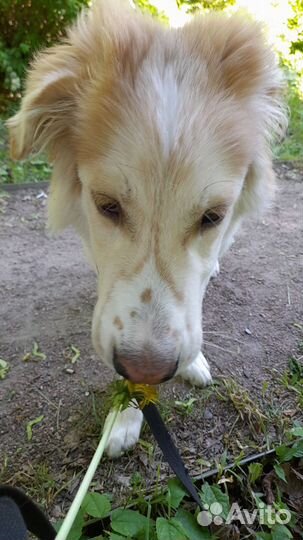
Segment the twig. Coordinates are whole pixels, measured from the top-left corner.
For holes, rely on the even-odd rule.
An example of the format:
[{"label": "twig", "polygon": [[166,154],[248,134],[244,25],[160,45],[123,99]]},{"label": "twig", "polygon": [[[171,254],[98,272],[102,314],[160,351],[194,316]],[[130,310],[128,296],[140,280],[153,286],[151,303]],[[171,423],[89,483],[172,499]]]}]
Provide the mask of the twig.
[{"label": "twig", "polygon": [[239,353],[238,351],[230,350],[220,346],[211,342],[207,341],[204,340],[204,344],[208,346],[212,346],[213,347],[221,350],[225,352],[227,352],[233,355],[238,355]]}]

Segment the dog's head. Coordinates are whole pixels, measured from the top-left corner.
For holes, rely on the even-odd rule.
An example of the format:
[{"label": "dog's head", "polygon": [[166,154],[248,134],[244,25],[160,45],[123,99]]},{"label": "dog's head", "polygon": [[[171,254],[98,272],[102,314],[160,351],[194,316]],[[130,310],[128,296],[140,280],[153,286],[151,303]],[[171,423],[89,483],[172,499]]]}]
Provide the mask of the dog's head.
[{"label": "dog's head", "polygon": [[21,109],[9,122],[13,157],[21,158],[33,151],[47,150],[54,166],[49,205],[49,224],[54,231],[73,224],[83,237],[86,249],[98,273],[98,298],[93,321],[93,342],[102,359],[122,374],[136,382],[156,383],[169,378],[197,356],[201,345],[201,304],[204,292],[219,255],[229,241],[238,221],[246,213],[260,208],[269,199],[273,178],[268,145],[273,132],[279,131],[283,118],[279,96],[280,78],[272,52],[265,44],[259,26],[238,17],[209,16],[195,19],[182,29],[169,30],[118,2],[103,0],[82,16],[70,31],[65,42],[42,53],[33,63]]}]

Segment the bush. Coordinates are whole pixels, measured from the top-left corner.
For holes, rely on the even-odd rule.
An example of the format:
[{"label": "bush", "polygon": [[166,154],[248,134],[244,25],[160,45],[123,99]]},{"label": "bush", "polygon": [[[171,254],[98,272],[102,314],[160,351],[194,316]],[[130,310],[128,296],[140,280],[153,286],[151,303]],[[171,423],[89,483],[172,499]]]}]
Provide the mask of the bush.
[{"label": "bush", "polygon": [[49,45],[62,36],[66,25],[72,21],[83,6],[88,5],[89,0],[0,0],[0,94],[10,98],[19,97],[25,71],[31,58],[41,47]]}]

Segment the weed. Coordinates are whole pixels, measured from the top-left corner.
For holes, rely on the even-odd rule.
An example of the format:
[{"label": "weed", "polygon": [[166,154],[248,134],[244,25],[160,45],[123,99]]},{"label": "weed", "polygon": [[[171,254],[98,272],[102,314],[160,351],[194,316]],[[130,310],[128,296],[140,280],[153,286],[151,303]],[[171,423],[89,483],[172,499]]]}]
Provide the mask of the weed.
[{"label": "weed", "polygon": [[299,407],[303,408],[303,365],[302,360],[301,362],[302,357],[297,357],[293,356],[289,358],[288,369],[285,371],[280,380],[281,384],[285,386],[289,390],[293,391],[296,395]]},{"label": "weed", "polygon": [[187,400],[181,401],[176,400],[174,403],[178,410],[180,412],[184,415],[189,415],[192,413],[194,406],[194,405],[197,401],[197,398],[191,397],[190,396]]},{"label": "weed", "polygon": [[5,454],[3,457],[1,462],[0,463],[0,484],[4,483],[6,480],[6,479],[8,472],[8,456]]},{"label": "weed", "polygon": [[72,364],[76,363],[79,359],[81,354],[79,349],[76,346],[72,345],[70,347],[72,355],[71,356],[70,360]]},{"label": "weed", "polygon": [[[133,494],[129,506],[114,508],[111,498],[106,495],[92,492],[87,494],[80,510],[71,536],[72,540],[82,540],[93,537],[114,539],[153,540],[166,540],[170,538],[177,540],[214,540],[218,538],[230,538],[232,527],[237,534],[231,538],[256,538],[260,540],[275,540],[291,538],[297,538],[299,511],[294,508],[289,488],[292,480],[293,469],[300,478],[302,465],[292,462],[292,467],[287,467],[287,461],[295,459],[303,454],[303,427],[297,426],[288,434],[292,442],[290,446],[278,448],[272,459],[272,470],[269,465],[259,461],[243,467],[239,461],[227,476],[227,472],[217,481],[203,483],[200,487],[200,496],[204,510],[198,513],[197,508],[188,499],[187,493],[177,479],[170,479],[166,487],[156,486],[147,496],[145,490],[145,479],[140,475],[134,475],[132,479]],[[277,516],[287,518],[282,522],[274,517]],[[62,522],[56,524],[57,531]]]},{"label": "weed", "polygon": [[0,358],[0,380],[1,380],[5,379],[10,369],[10,366],[8,362]]},{"label": "weed", "polygon": [[267,417],[260,409],[258,405],[249,395],[248,391],[242,387],[234,380],[224,378],[221,380],[222,386],[216,388],[216,392],[220,399],[224,401],[230,401],[237,412],[242,421],[247,420],[254,436],[261,432],[265,434],[267,425]]},{"label": "weed", "polygon": [[40,415],[40,416],[32,420],[27,423],[26,428],[27,440],[30,441],[32,440],[33,436],[33,432],[32,428],[36,425],[40,423],[41,423],[44,418],[44,415]]},{"label": "weed", "polygon": [[44,360],[46,359],[46,355],[42,352],[41,351],[37,342],[35,341],[33,344],[32,350],[24,355],[22,359],[25,362],[39,360]]},{"label": "weed", "polygon": [[22,486],[22,487],[30,497],[47,507],[52,504],[56,495],[56,480],[50,469],[49,465],[45,462],[38,463],[23,463],[20,470],[11,477],[6,479],[6,482],[13,485]]},{"label": "weed", "polygon": [[89,438],[96,439],[99,437],[105,422],[105,420],[108,410],[104,393],[95,391],[91,393],[91,399],[78,410],[73,422],[72,428],[76,430],[80,440],[85,440]]},{"label": "weed", "polygon": [[[9,198],[9,194],[5,192],[0,191],[0,214],[5,214],[7,205],[7,199]],[[0,180],[1,178],[1,165],[0,167]]]}]

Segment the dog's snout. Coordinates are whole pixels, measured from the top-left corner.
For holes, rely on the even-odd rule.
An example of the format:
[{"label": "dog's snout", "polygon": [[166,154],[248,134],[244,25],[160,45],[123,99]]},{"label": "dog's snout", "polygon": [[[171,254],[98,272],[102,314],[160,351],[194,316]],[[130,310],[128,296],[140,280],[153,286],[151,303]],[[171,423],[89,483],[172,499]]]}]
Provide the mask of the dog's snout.
[{"label": "dog's snout", "polygon": [[119,374],[135,383],[149,384],[152,385],[159,384],[172,378],[177,370],[178,364],[178,359],[174,357],[163,356],[147,350],[139,352],[123,351],[120,352],[115,350],[113,360],[115,369]]}]

